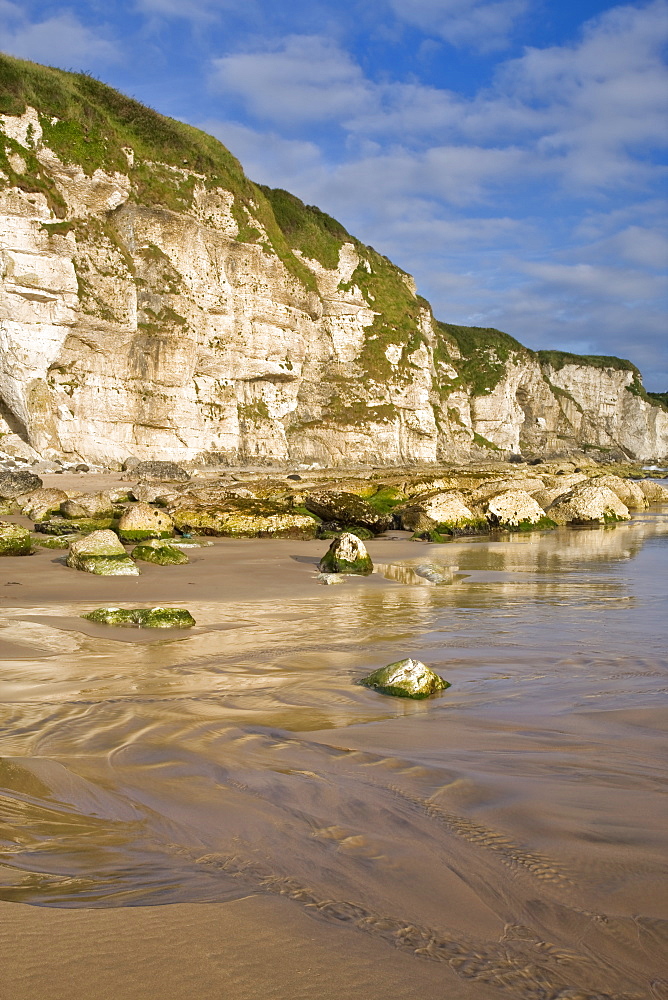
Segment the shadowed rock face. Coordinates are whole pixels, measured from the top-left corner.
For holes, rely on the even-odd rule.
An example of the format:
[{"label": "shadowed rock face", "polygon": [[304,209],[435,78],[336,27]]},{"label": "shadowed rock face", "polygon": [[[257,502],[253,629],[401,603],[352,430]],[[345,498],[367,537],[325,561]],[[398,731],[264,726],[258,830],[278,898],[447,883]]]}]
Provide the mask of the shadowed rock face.
[{"label": "shadowed rock face", "polygon": [[[79,88],[76,76],[45,69],[53,85],[43,107],[31,91],[19,113],[0,116],[0,137],[11,160],[0,172],[0,324],[4,344],[0,364],[0,434],[12,453],[102,461],[169,459],[172,463],[204,458],[225,462],[380,463],[458,461],[505,452],[557,452],[584,445],[615,450],[643,459],[668,455],[668,412],[645,398],[637,371],[629,362],[536,354],[501,332],[438,324],[408,275],[348,234],[339,224],[287,194],[253,186],[228,152],[207,135],[158,117],[160,134],[172,131],[172,145],[148,147],[145,135],[134,142],[128,117],[119,119],[104,85],[96,84],[95,102],[82,91],[79,103],[105,140],[98,153],[68,144],[48,123],[76,111],[59,108],[58,87]],[[170,477],[182,482],[188,474],[172,465]],[[153,113],[134,104],[135,117]],[[30,64],[21,64],[25,80],[30,80]],[[146,476],[166,474],[143,466]]]}]

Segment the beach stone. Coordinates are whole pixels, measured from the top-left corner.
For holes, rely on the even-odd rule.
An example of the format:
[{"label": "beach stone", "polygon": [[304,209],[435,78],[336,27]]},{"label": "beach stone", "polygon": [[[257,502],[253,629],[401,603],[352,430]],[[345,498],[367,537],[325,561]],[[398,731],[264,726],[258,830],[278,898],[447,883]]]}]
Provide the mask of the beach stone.
[{"label": "beach stone", "polygon": [[228,537],[259,537],[305,539],[316,538],[319,523],[311,516],[293,510],[284,505],[261,500],[229,498],[222,506],[195,504],[179,507],[171,512],[175,527],[183,533]]},{"label": "beach stone", "polygon": [[319,569],[321,573],[341,573],[353,575],[369,575],[373,570],[373,564],[364,544],[361,540],[351,533],[344,533],[332,541],[328,551],[319,563]]},{"label": "beach stone", "polygon": [[25,528],[10,522],[0,521],[0,556],[22,556],[32,554],[33,550],[30,532]]},{"label": "beach stone", "polygon": [[60,505],[60,512],[66,519],[95,519],[113,517],[115,512],[109,492],[99,492],[97,493],[82,494],[74,498],[69,498]]},{"label": "beach stone", "polygon": [[129,471],[134,469],[140,464],[141,460],[134,456],[129,456],[122,462],[122,471]]},{"label": "beach stone", "polygon": [[422,699],[450,687],[450,683],[445,680],[420,661],[411,658],[407,658],[390,664],[375,671],[359,681],[361,685],[372,688],[384,694],[415,699]]},{"label": "beach stone", "polygon": [[162,566],[171,565],[181,565],[190,563],[186,553],[166,542],[156,539],[152,539],[136,545],[131,554],[132,559],[143,561]]},{"label": "beach stone", "polygon": [[68,496],[65,491],[54,488],[40,488],[20,498],[19,507],[22,513],[36,521],[42,520],[50,514],[59,510],[62,503],[68,501]]},{"label": "beach stone", "polygon": [[518,489],[499,494],[491,498],[487,505],[487,519],[491,525],[516,530],[537,530],[556,527],[556,522],[547,516],[544,510],[528,492]]},{"label": "beach stone", "polygon": [[121,516],[118,525],[119,536],[126,541],[139,541],[151,538],[168,538],[172,536],[174,529],[172,519],[166,511],[157,509],[142,501],[128,507]]},{"label": "beach stone", "polygon": [[72,543],[67,559],[67,565],[72,568],[97,575],[114,576],[139,575],[139,570],[132,559],[128,555],[116,534],[110,530],[98,530]]},{"label": "beach stone", "polygon": [[640,480],[637,484],[648,502],[653,503],[668,504],[668,489],[660,484],[647,480]]},{"label": "beach stone", "polygon": [[368,501],[353,493],[337,491],[321,492],[313,492],[307,494],[304,501],[305,507],[324,521],[331,522],[336,522],[342,525],[352,525],[364,527],[378,534],[391,526],[393,518],[391,514],[378,512]]},{"label": "beach stone", "polygon": [[637,482],[622,478],[613,474],[602,475],[589,480],[591,485],[595,485],[606,486],[614,492],[628,509],[646,509],[648,505],[648,501],[639,485],[639,482]]},{"label": "beach stone", "polygon": [[111,607],[109,608],[99,608],[80,617],[95,622],[112,625],[123,626],[133,625],[154,628],[189,628],[197,624],[191,613],[184,609],[159,607],[150,608],[124,609]]},{"label": "beach stone", "polygon": [[174,484],[140,483],[131,488],[128,492],[128,496],[132,499],[146,503],[155,504],[167,504],[171,502],[178,502],[182,495],[179,486],[175,488]]},{"label": "beach stone", "polygon": [[43,487],[43,482],[41,478],[33,473],[26,470],[21,470],[17,471],[7,471],[0,473],[0,498],[7,499],[13,498],[34,491]]},{"label": "beach stone", "polygon": [[33,543],[42,548],[63,550],[69,548],[71,543],[81,536],[77,534],[64,535],[42,536],[37,535],[32,537]]},{"label": "beach stone", "polygon": [[[422,531],[435,528],[442,533],[462,532],[466,530],[479,530],[487,528],[486,520],[477,515],[465,502],[463,494],[457,491],[446,491],[433,494],[426,497],[417,497],[414,502],[401,508],[397,512],[401,525],[405,530]],[[431,523],[425,522],[426,517]]]},{"label": "beach stone", "polygon": [[35,523],[35,530],[41,533],[52,535],[69,535],[75,533],[81,535],[88,535],[95,531],[111,529],[117,522],[115,517],[99,518],[86,518],[68,519],[61,516],[53,516]]},{"label": "beach stone", "polygon": [[133,474],[144,480],[155,480],[169,482],[185,482],[190,480],[190,474],[176,463],[167,461],[141,461],[131,469]]},{"label": "beach stone", "polygon": [[507,492],[519,490],[529,493],[545,488],[545,483],[542,478],[534,477],[529,477],[525,475],[511,479],[507,478],[485,482],[471,492],[468,498],[470,504],[484,504],[495,496]]},{"label": "beach stone", "polygon": [[628,509],[609,487],[600,485],[593,485],[589,482],[577,486],[554,502],[547,510],[547,515],[558,524],[600,524],[631,520]]}]

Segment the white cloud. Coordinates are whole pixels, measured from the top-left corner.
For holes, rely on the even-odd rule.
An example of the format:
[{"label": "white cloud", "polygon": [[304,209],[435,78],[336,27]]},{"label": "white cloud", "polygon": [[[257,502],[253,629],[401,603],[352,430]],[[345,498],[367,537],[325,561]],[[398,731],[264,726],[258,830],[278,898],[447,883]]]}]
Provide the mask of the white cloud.
[{"label": "white cloud", "polygon": [[455,46],[469,46],[485,51],[506,47],[516,22],[527,10],[529,0],[449,0],[389,0],[395,14],[400,20],[418,27],[427,34],[441,38]]},{"label": "white cloud", "polygon": [[283,123],[302,123],[345,118],[361,110],[373,100],[373,87],[366,81],[360,68],[342,49],[324,37],[305,35],[291,35],[281,40],[275,48],[228,55],[214,60],[213,88],[240,95],[251,113],[259,117]]},{"label": "white cloud", "polygon": [[105,28],[97,32],[87,27],[69,10],[63,10],[40,21],[30,21],[22,7],[4,0],[0,5],[0,36],[3,51],[18,57],[70,69],[88,69],[99,63],[110,63],[119,60],[120,54],[116,45],[109,37]]}]

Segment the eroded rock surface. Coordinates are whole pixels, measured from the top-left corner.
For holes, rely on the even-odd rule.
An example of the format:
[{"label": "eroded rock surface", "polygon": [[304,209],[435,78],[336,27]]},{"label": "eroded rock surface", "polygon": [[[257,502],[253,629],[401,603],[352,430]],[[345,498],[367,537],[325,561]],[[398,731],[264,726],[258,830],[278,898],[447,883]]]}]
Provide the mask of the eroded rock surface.
[{"label": "eroded rock surface", "polygon": [[407,658],[378,669],[359,681],[361,685],[372,688],[383,694],[416,699],[422,699],[448,688],[450,684],[420,661],[411,658]]},{"label": "eroded rock surface", "polygon": [[139,570],[133,561],[127,554],[117,535],[112,530],[98,530],[72,543],[67,559],[67,565],[75,569],[97,575],[110,576],[118,576],[139,575]]},{"label": "eroded rock surface", "polygon": [[373,570],[373,563],[362,540],[350,533],[344,533],[339,537],[334,539],[325,555],[321,560],[319,566],[320,571],[325,574],[334,573],[354,575],[369,575]]}]

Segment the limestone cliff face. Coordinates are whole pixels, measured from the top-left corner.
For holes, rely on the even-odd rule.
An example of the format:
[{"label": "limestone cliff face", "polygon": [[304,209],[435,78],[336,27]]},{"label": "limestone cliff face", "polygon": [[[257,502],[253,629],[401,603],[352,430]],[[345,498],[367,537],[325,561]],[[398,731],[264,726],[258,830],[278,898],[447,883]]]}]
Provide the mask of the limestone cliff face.
[{"label": "limestone cliff face", "polygon": [[416,296],[411,278],[321,214],[283,193],[257,188],[230,167],[227,181],[193,165],[152,160],[128,144],[114,160],[102,139],[99,166],[79,164],[62,149],[65,120],[29,105],[0,119],[0,306],[0,447],[48,456],[100,461],[121,460],[127,456],[232,462],[283,461],[330,464],[459,461],[495,450],[553,452],[584,445],[619,448],[640,460],[668,455],[668,412],[646,401],[634,369],[548,362],[502,334],[437,325],[427,303]]}]

